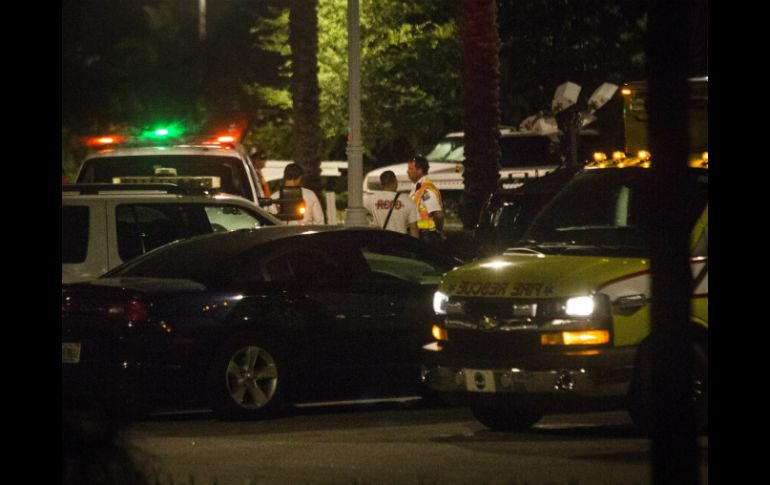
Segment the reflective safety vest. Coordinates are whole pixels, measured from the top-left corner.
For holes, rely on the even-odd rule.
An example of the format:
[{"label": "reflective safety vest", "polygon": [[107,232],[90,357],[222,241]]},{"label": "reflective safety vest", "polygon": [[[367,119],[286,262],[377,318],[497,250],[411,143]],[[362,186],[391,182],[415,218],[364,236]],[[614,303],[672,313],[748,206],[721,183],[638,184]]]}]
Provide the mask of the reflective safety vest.
[{"label": "reflective safety vest", "polygon": [[419,219],[417,222],[418,229],[422,231],[436,231],[436,227],[435,222],[426,207],[423,205],[422,200],[425,190],[430,189],[438,199],[443,208],[440,192],[430,180],[426,179],[424,181],[411,197],[417,207],[419,215]]},{"label": "reflective safety vest", "polygon": [[262,189],[263,195],[264,198],[268,198],[271,196],[271,192],[268,183],[262,173],[261,170],[256,170],[257,177],[259,182]]}]

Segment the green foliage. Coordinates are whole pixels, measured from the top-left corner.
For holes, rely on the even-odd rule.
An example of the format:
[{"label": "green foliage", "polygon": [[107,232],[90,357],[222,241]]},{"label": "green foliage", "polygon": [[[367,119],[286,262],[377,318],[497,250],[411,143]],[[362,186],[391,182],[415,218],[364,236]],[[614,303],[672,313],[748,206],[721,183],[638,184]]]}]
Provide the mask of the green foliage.
[{"label": "green foliage", "polygon": [[[196,5],[174,0],[64,0],[62,6],[62,166],[77,165],[78,152],[65,148],[77,135],[96,134],[114,127],[151,125],[160,119],[184,121],[188,125],[200,124],[212,117],[236,113],[248,115],[252,124],[246,142],[260,145],[273,158],[291,158],[292,103],[289,88],[291,69],[288,35],[288,0],[240,0],[236,2],[210,2],[206,42],[199,41]],[[457,3],[444,0],[360,0],[362,41],[362,87],[363,135],[367,167],[402,161],[416,151],[426,151],[443,133],[463,129],[459,86],[461,70]],[[636,2],[593,0],[497,0],[501,50],[501,123],[514,124],[547,105],[556,86],[567,79],[591,88],[604,81],[618,81],[642,77],[644,17]],[[322,0],[318,2],[319,41],[318,58],[321,158],[344,159],[348,125],[347,0]]]},{"label": "green foliage", "polygon": [[[454,18],[446,13],[445,3],[433,0],[414,5],[394,0],[364,0],[361,4],[361,29],[363,137],[369,163],[380,165],[402,161],[414,151],[425,150],[448,130],[458,128],[459,113],[457,103],[458,59]],[[325,0],[318,4],[319,36],[318,69],[320,120],[322,135],[321,158],[346,158],[342,145],[348,132],[348,83],[347,0]],[[262,49],[269,49],[285,60],[279,66],[283,73],[283,88],[278,84],[268,91],[250,90],[275,112],[280,112],[283,119],[274,123],[270,129],[274,129],[282,123],[290,123],[288,99],[289,55],[287,51],[288,17],[283,15],[257,25],[253,31],[261,40],[273,36],[283,40],[260,43]],[[290,157],[287,145],[281,153],[272,156]]]},{"label": "green foliage", "polygon": [[362,99],[365,124],[364,141],[373,151],[380,164],[402,162],[415,152],[423,152],[448,131],[461,128],[458,84],[460,67],[454,11],[446,3],[433,0],[413,4],[390,0],[366,0],[362,5]]}]

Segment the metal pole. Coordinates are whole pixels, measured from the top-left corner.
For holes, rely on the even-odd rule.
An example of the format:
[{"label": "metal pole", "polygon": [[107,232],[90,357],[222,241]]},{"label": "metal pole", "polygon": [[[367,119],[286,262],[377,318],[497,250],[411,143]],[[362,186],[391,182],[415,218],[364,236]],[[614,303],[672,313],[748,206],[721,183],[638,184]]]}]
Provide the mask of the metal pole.
[{"label": "metal pole", "polygon": [[351,226],[368,226],[366,211],[363,207],[363,156],[364,148],[361,136],[360,56],[359,0],[348,0],[347,20],[348,34],[349,91],[349,110],[350,134],[347,147],[348,163],[348,205],[345,218],[345,224]]},{"label": "metal pole", "polygon": [[206,37],[206,0],[199,0],[199,40],[204,41]]}]

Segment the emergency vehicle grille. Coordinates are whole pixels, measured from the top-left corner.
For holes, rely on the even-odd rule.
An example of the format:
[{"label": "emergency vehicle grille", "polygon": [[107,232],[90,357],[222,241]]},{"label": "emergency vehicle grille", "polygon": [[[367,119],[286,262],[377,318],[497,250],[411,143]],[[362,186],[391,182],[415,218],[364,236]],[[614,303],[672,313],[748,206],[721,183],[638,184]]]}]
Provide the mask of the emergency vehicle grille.
[{"label": "emergency vehicle grille", "polygon": [[509,299],[478,299],[472,300],[457,300],[463,302],[464,318],[471,322],[481,321],[485,318],[493,318],[499,321],[507,321],[514,320],[523,322],[529,320],[534,324],[538,321],[563,315],[562,301],[551,299],[529,299],[525,300]]}]

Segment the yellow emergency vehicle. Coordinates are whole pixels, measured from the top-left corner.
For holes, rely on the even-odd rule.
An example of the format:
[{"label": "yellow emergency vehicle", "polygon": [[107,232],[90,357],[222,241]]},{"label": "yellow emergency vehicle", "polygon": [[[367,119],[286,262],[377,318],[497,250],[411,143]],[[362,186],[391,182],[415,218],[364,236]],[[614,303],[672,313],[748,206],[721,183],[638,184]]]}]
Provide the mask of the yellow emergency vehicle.
[{"label": "yellow emergency vehicle", "polygon": [[[549,413],[628,408],[634,420],[643,425],[649,407],[644,402],[649,384],[637,369],[647,366],[648,352],[641,352],[650,333],[650,275],[649,240],[656,235],[648,229],[655,215],[649,210],[654,196],[652,171],[638,166],[627,168],[587,169],[577,175],[541,212],[525,234],[520,247],[507,249],[503,254],[459,267],[444,275],[433,300],[437,321],[433,329],[434,341],[424,346],[422,376],[424,384],[448,401],[470,406],[477,419],[490,428],[504,430],[524,430]],[[708,236],[708,170],[701,168],[688,169],[689,206],[685,208],[687,226],[692,228],[691,263],[693,278],[691,329],[696,350],[694,393],[701,423],[707,422]]]}]

